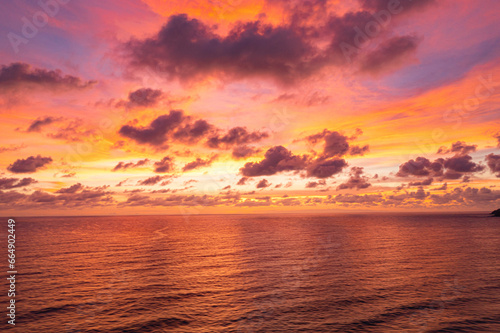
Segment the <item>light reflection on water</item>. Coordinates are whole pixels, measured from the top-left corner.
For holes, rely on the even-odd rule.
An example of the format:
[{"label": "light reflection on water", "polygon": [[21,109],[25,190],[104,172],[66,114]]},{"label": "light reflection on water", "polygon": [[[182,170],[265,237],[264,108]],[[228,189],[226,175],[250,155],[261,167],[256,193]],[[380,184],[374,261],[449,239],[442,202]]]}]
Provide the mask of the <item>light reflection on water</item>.
[{"label": "light reflection on water", "polygon": [[391,332],[500,332],[500,220],[480,215],[338,215],[332,216],[286,215],[193,216],[187,219],[181,216],[17,218],[18,287],[16,328],[6,327],[5,331],[20,332]]}]

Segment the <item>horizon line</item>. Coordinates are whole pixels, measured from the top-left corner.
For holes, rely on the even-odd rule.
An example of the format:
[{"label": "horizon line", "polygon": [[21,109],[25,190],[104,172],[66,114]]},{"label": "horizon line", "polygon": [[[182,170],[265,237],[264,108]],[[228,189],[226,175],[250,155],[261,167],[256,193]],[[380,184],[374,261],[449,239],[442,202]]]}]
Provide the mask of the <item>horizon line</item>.
[{"label": "horizon line", "polygon": [[386,214],[423,214],[421,215],[434,214],[438,215],[447,214],[457,215],[460,214],[482,214],[491,215],[491,211],[448,211],[450,212],[442,211],[363,211],[357,212],[353,211],[331,212],[295,212],[276,212],[254,213],[216,213],[194,214],[127,214],[121,215],[117,214],[99,215],[32,215],[10,216],[0,216],[0,218],[12,219],[21,218],[29,218],[38,217],[42,218],[59,217],[108,217],[155,216],[219,216],[223,215],[228,216],[253,215],[257,216],[260,215],[275,215],[282,214],[293,215],[291,214],[300,215],[340,215],[373,214],[381,215]]}]

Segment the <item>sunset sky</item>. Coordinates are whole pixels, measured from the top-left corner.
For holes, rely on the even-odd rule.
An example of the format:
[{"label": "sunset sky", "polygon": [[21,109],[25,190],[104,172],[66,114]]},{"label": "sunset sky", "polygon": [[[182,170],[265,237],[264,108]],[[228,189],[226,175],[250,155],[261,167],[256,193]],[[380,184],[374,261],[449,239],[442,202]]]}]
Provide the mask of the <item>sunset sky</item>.
[{"label": "sunset sky", "polygon": [[476,1],[464,0],[316,0],[306,1],[262,0],[106,1],[28,0],[4,2],[0,16],[0,162],[0,207],[3,215],[182,214],[283,212],[489,210],[500,208],[500,2],[493,0]]}]

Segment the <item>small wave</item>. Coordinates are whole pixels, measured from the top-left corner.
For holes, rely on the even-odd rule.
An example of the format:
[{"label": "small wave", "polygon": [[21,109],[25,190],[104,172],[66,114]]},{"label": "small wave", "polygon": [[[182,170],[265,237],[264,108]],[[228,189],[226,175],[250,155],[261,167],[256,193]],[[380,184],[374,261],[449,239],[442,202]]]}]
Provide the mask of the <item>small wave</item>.
[{"label": "small wave", "polygon": [[[387,309],[383,312],[375,315],[369,318],[358,320],[342,326],[341,332],[357,332],[366,330],[369,327],[374,327],[380,325],[388,324],[398,318],[405,317],[409,317],[413,314],[420,311],[431,310],[439,310],[440,308],[439,302],[432,300],[425,301],[409,304]],[[467,301],[464,298],[463,302]]]},{"label": "small wave", "polygon": [[28,319],[36,319],[38,315],[49,315],[55,313],[63,313],[73,311],[77,309],[80,304],[64,304],[64,305],[56,307],[47,307],[31,311],[27,313],[24,317]]},{"label": "small wave", "polygon": [[427,331],[427,333],[444,333],[467,332],[475,332],[479,331],[488,332],[500,332],[500,316],[495,317],[484,317],[477,319],[471,319],[451,322],[447,323],[445,327],[438,329]]},{"label": "small wave", "polygon": [[166,318],[159,318],[148,321],[127,326],[128,327],[118,327],[107,332],[112,333],[125,333],[148,332],[158,332],[159,329],[169,329],[189,325],[190,323],[188,320],[180,318],[174,317],[170,317]]}]

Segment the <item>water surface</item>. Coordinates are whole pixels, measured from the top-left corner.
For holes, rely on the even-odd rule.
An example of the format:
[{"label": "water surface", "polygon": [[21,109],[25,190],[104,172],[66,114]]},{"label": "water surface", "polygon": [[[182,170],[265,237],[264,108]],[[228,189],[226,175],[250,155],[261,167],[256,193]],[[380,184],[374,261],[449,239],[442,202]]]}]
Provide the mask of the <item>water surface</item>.
[{"label": "water surface", "polygon": [[[2,331],[17,332],[330,332],[500,332],[500,220],[479,214],[388,214],[360,215],[267,215],[150,216],[17,218],[17,328],[1,324]],[[6,239],[6,229],[2,229],[2,238]],[[1,250],[6,253],[4,241]]]}]

